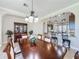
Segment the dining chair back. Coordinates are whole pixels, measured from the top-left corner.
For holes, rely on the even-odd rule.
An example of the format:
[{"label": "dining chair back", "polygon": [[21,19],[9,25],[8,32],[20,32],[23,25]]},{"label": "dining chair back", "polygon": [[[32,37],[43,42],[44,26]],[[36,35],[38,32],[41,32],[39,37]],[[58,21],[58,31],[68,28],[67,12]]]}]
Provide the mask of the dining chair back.
[{"label": "dining chair back", "polygon": [[74,59],[79,59],[79,52],[78,50],[75,54]]},{"label": "dining chair back", "polygon": [[55,46],[55,48],[57,55],[59,59],[63,59],[67,51],[67,48],[63,46],[57,46],[59,45]]}]

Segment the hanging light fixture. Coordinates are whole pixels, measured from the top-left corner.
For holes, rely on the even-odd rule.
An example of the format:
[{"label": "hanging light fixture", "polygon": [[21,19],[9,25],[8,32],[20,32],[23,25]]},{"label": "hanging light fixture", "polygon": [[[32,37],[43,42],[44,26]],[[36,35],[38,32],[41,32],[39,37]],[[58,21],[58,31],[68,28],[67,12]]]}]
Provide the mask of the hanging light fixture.
[{"label": "hanging light fixture", "polygon": [[35,12],[33,10],[33,0],[32,1],[32,8],[30,16],[25,18],[26,23],[27,22],[32,22],[30,23],[34,22],[38,22],[38,17],[34,15]]}]

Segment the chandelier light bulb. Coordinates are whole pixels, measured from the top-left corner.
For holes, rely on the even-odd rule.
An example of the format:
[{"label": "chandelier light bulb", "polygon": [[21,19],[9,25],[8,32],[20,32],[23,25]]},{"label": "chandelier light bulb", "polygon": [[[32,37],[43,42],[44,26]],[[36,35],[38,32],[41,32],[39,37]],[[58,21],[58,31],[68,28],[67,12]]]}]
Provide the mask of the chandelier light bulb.
[{"label": "chandelier light bulb", "polygon": [[38,22],[38,18],[34,18],[34,22]]},{"label": "chandelier light bulb", "polygon": [[27,22],[30,20],[26,17],[25,20]]},{"label": "chandelier light bulb", "polygon": [[29,17],[29,22],[31,22],[32,24],[34,17],[32,16]]},{"label": "chandelier light bulb", "polygon": [[33,16],[29,16],[29,20],[33,20],[34,17]]}]

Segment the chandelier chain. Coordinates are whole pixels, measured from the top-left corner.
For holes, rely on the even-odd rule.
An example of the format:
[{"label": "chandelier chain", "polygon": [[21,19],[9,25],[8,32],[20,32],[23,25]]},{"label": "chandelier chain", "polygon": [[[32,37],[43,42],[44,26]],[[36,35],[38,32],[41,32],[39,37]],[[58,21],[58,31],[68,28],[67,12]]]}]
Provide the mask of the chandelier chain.
[{"label": "chandelier chain", "polygon": [[33,0],[32,1],[32,12],[33,10]]}]

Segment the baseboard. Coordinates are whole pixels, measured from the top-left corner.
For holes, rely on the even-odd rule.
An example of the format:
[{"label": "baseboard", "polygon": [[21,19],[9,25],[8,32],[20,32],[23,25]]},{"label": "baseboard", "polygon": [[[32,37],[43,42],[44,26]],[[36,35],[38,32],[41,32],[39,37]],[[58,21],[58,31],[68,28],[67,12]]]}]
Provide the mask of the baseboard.
[{"label": "baseboard", "polygon": [[79,51],[79,49],[75,47],[71,46],[71,50],[72,49],[76,51]]}]

